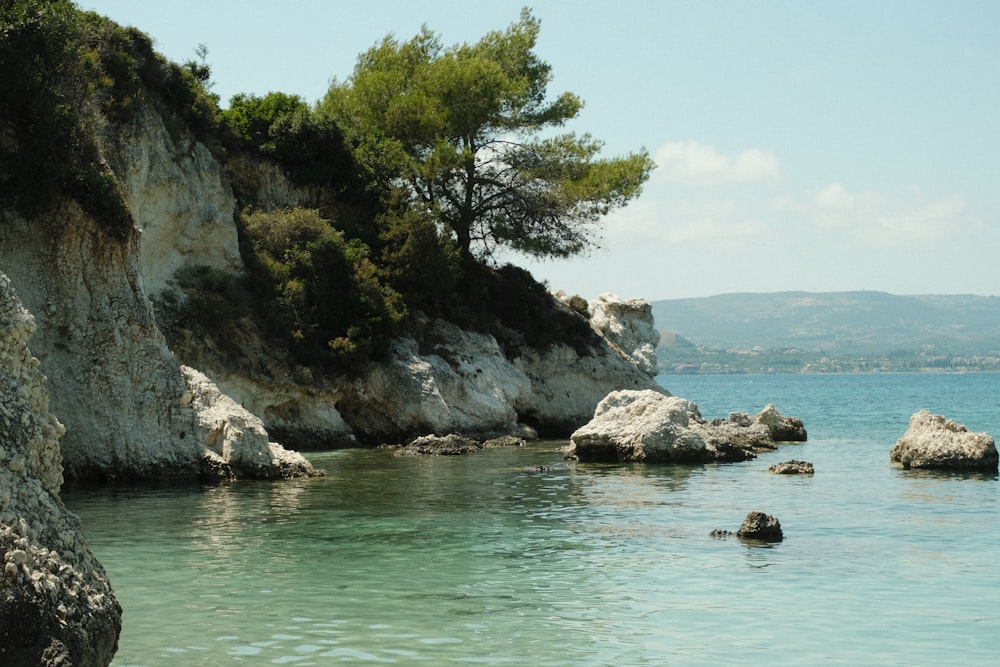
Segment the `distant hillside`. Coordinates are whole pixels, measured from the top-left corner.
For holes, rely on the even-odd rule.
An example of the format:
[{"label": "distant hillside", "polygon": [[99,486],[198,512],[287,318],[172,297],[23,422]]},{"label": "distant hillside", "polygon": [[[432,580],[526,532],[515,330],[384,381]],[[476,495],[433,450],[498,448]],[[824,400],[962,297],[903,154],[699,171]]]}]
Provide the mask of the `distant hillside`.
[{"label": "distant hillside", "polygon": [[[747,351],[766,352],[799,353],[804,368],[814,366],[827,357],[853,361],[877,358],[908,359],[906,368],[936,367],[943,358],[963,358],[958,361],[948,361],[946,367],[983,367],[982,358],[989,358],[985,367],[993,367],[992,358],[1000,357],[1000,298],[968,295],[927,296],[900,296],[881,292],[863,291],[827,293],[788,292],[728,294],[710,297],[654,301],[652,305],[656,327],[665,333],[661,346],[670,352],[665,360],[669,369],[672,354],[676,366],[697,364],[692,355],[736,351],[746,356]],[[851,362],[851,370],[857,370],[858,363]],[[757,370],[752,365],[741,370]]]},{"label": "distant hillside", "polygon": [[787,292],[756,294],[729,294],[710,297],[655,301],[652,305],[656,328],[674,332],[698,344],[722,349],[763,347],[795,347],[806,350],[883,351],[927,345],[964,351],[1000,351],[1000,298],[965,295],[943,296],[902,296],[870,291],[823,293]]}]

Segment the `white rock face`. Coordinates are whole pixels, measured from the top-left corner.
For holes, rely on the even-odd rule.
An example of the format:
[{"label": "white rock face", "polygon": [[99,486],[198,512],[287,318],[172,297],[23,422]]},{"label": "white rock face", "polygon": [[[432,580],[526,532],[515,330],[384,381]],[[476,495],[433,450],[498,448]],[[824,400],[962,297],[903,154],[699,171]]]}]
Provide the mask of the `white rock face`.
[{"label": "white rock face", "polygon": [[434,321],[434,348],[421,352],[415,340],[406,338],[397,341],[392,357],[388,362],[376,365],[350,388],[339,407],[358,434],[368,438],[380,435],[402,437],[426,433],[484,435],[513,433],[517,428],[516,402],[530,391],[529,379],[508,361],[493,336],[464,331],[447,322]]},{"label": "white rock face", "polygon": [[955,470],[976,470],[994,472],[998,471],[998,452],[993,438],[989,434],[969,432],[965,425],[957,423],[941,415],[933,414],[926,410],[922,410],[911,416],[907,430],[890,451],[890,460],[908,468]]},{"label": "white rock face", "polygon": [[0,569],[0,665],[68,664],[86,666],[108,665],[114,655],[121,626],[121,612],[102,566],[97,562],[80,530],[79,522],[65,507],[57,494],[63,478],[58,439],[65,430],[49,409],[46,381],[26,344],[35,329],[34,321],[17,299],[7,277],[0,272]]},{"label": "white rock face", "polygon": [[656,348],[659,342],[659,332],[655,329],[651,305],[647,300],[635,298],[624,300],[611,293],[606,293],[589,302],[589,308],[592,327],[626,356],[632,359],[641,370],[654,378],[658,372],[658,363],[656,355]]},{"label": "white rock face", "polygon": [[[732,413],[728,419],[718,419],[707,422],[702,418],[695,404],[685,399],[648,390],[640,391],[624,390],[612,392],[599,403],[591,421],[572,434],[567,456],[584,461],[669,463],[696,463],[741,461],[753,458],[756,452],[776,448],[775,433],[782,433],[782,429],[772,429],[764,421],[768,416],[779,414],[771,405],[755,417],[742,413]],[[789,421],[801,422],[795,418],[782,418],[774,423],[782,425]]]},{"label": "white rock face", "polygon": [[299,453],[286,451],[276,443],[271,442],[261,420],[219,390],[217,386],[202,373],[186,366],[180,367],[189,390],[181,398],[182,409],[178,411],[178,420],[189,417],[190,435],[205,452],[203,458],[209,467],[220,472],[213,477],[232,478],[278,478],[309,475],[314,472],[311,465]]},{"label": "white rock face", "polygon": [[345,390],[337,408],[363,439],[378,437],[406,438],[423,433],[458,433],[480,437],[524,432],[523,421],[545,434],[566,435],[589,420],[599,402],[612,390],[627,388],[667,394],[653,379],[656,370],[654,350],[651,364],[647,352],[654,349],[656,337],[648,302],[640,300],[623,301],[607,297],[598,300],[596,331],[614,331],[619,343],[601,337],[594,348],[584,355],[562,343],[541,351],[525,347],[513,361],[507,358],[493,336],[464,331],[447,322],[436,321],[430,324],[431,333],[423,350],[414,339],[398,340],[391,361],[374,366],[363,378]]},{"label": "white rock face", "polygon": [[343,397],[343,392],[284,382],[268,382],[233,373],[223,372],[213,378],[221,391],[262,420],[270,433],[279,440],[289,438],[300,448],[321,449],[358,446],[357,436],[336,407]]},{"label": "white rock face", "polygon": [[222,168],[205,146],[189,137],[176,141],[157,114],[147,107],[142,107],[133,123],[120,134],[114,169],[124,188],[126,200],[141,231],[139,250],[141,273],[147,295],[153,296],[167,288],[176,271],[187,264],[206,266],[233,273],[243,269],[234,219],[236,201]]},{"label": "white rock face", "polygon": [[[653,325],[651,304],[641,299],[623,300],[607,293],[588,303],[592,327],[602,338],[590,354],[581,355],[567,345],[555,345],[546,350],[525,349],[513,364],[531,380],[531,391],[515,406],[526,421],[539,424],[542,431],[564,436],[590,420],[599,402],[613,390],[647,390],[670,396],[654,379],[657,372],[655,349],[659,336]],[[567,304],[571,300],[563,293],[553,295]]]},{"label": "white rock face", "polygon": [[610,393],[597,407],[592,420],[572,434],[570,447],[566,453],[570,456],[581,456],[590,461],[617,461],[695,463],[711,460],[704,438],[693,426],[702,422],[697,406],[688,400],[651,391],[622,390]]}]

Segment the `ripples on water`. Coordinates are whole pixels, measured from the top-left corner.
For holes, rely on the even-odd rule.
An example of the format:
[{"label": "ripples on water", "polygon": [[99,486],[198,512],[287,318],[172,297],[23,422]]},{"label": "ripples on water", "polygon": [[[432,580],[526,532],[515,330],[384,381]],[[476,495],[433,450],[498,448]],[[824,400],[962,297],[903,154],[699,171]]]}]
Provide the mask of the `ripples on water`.
[{"label": "ripples on water", "polygon": [[[125,612],[118,666],[257,664],[325,665],[339,663],[538,665],[895,664],[992,664],[1000,654],[1000,575],[996,573],[998,497],[996,476],[941,475],[903,471],[890,467],[887,453],[914,411],[926,406],[977,429],[1000,435],[1000,376],[729,376],[661,378],[671,391],[696,401],[707,418],[735,410],[755,412],[769,402],[804,419],[811,439],[742,464],[696,467],[573,464],[562,461],[560,443],[540,442],[526,448],[487,450],[471,457],[395,457],[388,451],[349,450],[312,455],[330,474],[322,479],[177,488],[67,489],[66,503],[80,515],[92,547],[108,571]],[[765,548],[708,536],[716,528],[736,529],[746,512],[757,508],[780,518],[787,539]],[[767,466],[791,458],[811,460],[818,471],[810,478],[769,475]]]}]

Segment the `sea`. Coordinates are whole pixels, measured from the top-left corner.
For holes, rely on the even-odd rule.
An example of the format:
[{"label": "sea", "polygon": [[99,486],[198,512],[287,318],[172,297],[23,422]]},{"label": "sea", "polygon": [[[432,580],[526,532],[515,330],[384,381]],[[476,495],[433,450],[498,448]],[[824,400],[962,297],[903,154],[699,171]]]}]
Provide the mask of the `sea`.
[{"label": "sea", "polygon": [[[317,479],[182,486],[66,487],[63,500],[80,518],[93,551],[105,567],[124,612],[116,667],[352,664],[582,666],[675,665],[1000,665],[1000,479],[994,474],[954,474],[903,470],[889,463],[889,452],[913,413],[925,407],[976,430],[1000,436],[1000,374],[684,375],[657,378],[671,393],[695,401],[706,418],[759,411],[768,403],[806,423],[808,442],[784,445],[749,462],[700,466],[587,464],[564,461],[562,441],[542,441],[460,457],[397,457],[387,449],[351,449],[307,454],[328,475]],[[768,546],[710,534],[715,529],[735,531],[750,510],[778,517],[786,539]],[[793,459],[814,463],[812,477],[768,474],[769,465]]]}]

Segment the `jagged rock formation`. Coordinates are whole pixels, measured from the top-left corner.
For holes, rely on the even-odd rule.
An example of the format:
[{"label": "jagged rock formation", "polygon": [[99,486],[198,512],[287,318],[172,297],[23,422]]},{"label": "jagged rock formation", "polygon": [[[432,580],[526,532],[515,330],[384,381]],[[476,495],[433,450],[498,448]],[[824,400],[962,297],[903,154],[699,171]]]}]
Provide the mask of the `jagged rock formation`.
[{"label": "jagged rock formation", "polygon": [[658,372],[658,365],[656,351],[660,336],[659,331],[655,329],[651,305],[647,300],[635,298],[624,300],[611,293],[604,294],[589,302],[589,309],[592,327],[627,357],[632,359],[641,370],[654,377]]},{"label": "jagged rock formation", "polygon": [[108,665],[114,655],[121,626],[121,611],[104,571],[91,552],[75,516],[67,510],[57,494],[63,481],[58,438],[66,431],[50,411],[46,381],[26,344],[36,327],[31,316],[18,301],[7,277],[0,273],[0,553],[2,557],[0,580],[0,664],[83,667]]},{"label": "jagged rock formation", "polygon": [[[287,437],[298,447],[356,446],[361,443],[406,442],[418,435],[458,433],[481,440],[503,434],[529,434],[534,431],[563,437],[590,419],[599,401],[611,391],[622,387],[663,392],[654,379],[655,368],[601,336],[585,355],[566,344],[555,344],[544,350],[523,347],[512,360],[492,335],[466,331],[444,320],[421,320],[419,337],[403,337],[395,341],[389,360],[372,365],[357,378],[324,378],[322,384],[297,383],[293,378],[262,372],[253,375],[220,365],[201,345],[185,344],[181,353],[185,360],[208,372],[222,390],[261,418],[272,433]],[[650,322],[632,323],[631,318],[647,318],[649,311],[639,300],[631,300],[632,307],[598,311],[605,327],[649,333],[650,340],[635,334],[625,346],[634,352],[653,348],[654,332]],[[617,303],[613,296],[600,299],[603,304]]]},{"label": "jagged rock formation", "polygon": [[924,409],[911,416],[907,430],[890,451],[890,460],[905,468],[936,469],[944,470],[997,472],[1000,458],[993,438],[989,434],[969,432],[965,425],[957,423],[941,415],[933,414]]},{"label": "jagged rock formation", "polygon": [[660,392],[623,390],[610,393],[598,406],[592,420],[572,434],[566,456],[584,461],[668,463],[697,463],[743,461],[754,457],[757,451],[774,449],[776,441],[773,433],[785,433],[780,429],[772,429],[763,419],[770,419],[773,424],[786,424],[786,418],[773,419],[777,412],[771,405],[756,417],[734,412],[727,420],[705,421],[700,414],[697,405],[687,399],[666,395]]},{"label": "jagged rock formation", "polygon": [[414,435],[458,433],[480,437],[514,432],[517,428],[518,417],[514,402],[529,391],[529,380],[507,360],[495,339],[489,335],[464,331],[445,321],[435,321],[427,324],[433,331],[433,342],[422,351],[416,340],[407,337],[397,341],[390,360],[375,365],[359,379],[345,387],[339,407],[347,422],[364,439],[390,439],[405,440]]},{"label": "jagged rock formation", "polygon": [[769,404],[756,416],[755,420],[767,427],[774,441],[779,442],[803,442],[807,440],[807,432],[801,419],[794,417],[783,416],[777,410],[773,404]]}]

